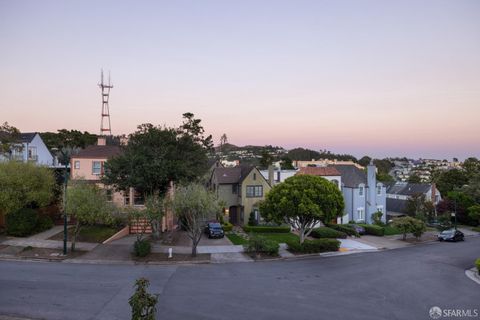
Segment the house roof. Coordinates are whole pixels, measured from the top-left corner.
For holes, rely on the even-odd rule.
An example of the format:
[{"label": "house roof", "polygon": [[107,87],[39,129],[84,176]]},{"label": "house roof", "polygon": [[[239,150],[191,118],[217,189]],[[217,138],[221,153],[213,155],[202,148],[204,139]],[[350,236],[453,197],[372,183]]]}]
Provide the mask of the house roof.
[{"label": "house roof", "polygon": [[341,173],[342,180],[342,184],[346,187],[354,188],[361,184],[367,184],[367,176],[365,172],[357,167],[353,165],[331,165],[328,167],[332,167]]},{"label": "house roof", "polygon": [[387,213],[390,212],[397,213],[401,213],[406,214],[407,212],[406,208],[407,202],[406,200],[397,199],[387,198],[386,201],[386,209]]},{"label": "house roof", "polygon": [[394,194],[399,195],[412,196],[418,194],[425,194],[430,190],[431,186],[431,184],[421,183],[416,183],[396,182],[392,182],[394,183],[389,183],[387,186],[387,194]]},{"label": "house roof", "polygon": [[34,139],[37,134],[37,132],[30,132],[28,133],[21,133],[20,135],[20,139],[22,143],[29,143]]},{"label": "house roof", "polygon": [[341,176],[341,173],[334,167],[301,167],[297,174],[303,174],[319,176]]},{"label": "house roof", "polygon": [[241,183],[254,167],[250,166],[239,166],[235,167],[216,167],[212,173],[217,177],[217,182],[220,184],[232,184]]},{"label": "house roof", "polygon": [[118,155],[122,153],[122,149],[118,146],[96,145],[91,145],[82,150],[77,154],[72,156],[72,160],[74,158],[91,158],[106,159],[111,158]]}]

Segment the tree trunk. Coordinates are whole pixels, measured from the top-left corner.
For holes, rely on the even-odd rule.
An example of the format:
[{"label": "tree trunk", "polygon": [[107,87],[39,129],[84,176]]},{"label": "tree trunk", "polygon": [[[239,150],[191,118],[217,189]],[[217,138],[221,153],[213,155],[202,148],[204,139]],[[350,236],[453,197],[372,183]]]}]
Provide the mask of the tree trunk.
[{"label": "tree trunk", "polygon": [[305,239],[305,232],[304,228],[300,228],[299,232],[300,234],[300,244],[304,244],[303,243]]},{"label": "tree trunk", "polygon": [[153,239],[158,240],[160,237],[160,223],[157,219],[151,221],[152,235]]},{"label": "tree trunk", "polygon": [[71,244],[71,251],[73,252],[75,251],[76,239],[78,234],[80,230],[80,224],[78,220],[75,225],[73,234]]}]

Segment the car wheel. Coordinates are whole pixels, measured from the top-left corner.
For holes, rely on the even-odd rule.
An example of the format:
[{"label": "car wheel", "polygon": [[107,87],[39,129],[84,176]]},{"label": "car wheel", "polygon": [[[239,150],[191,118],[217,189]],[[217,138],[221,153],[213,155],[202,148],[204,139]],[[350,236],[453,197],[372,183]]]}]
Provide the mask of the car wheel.
[{"label": "car wheel", "polygon": [[443,238],[439,238],[439,241],[442,242],[445,240]]}]

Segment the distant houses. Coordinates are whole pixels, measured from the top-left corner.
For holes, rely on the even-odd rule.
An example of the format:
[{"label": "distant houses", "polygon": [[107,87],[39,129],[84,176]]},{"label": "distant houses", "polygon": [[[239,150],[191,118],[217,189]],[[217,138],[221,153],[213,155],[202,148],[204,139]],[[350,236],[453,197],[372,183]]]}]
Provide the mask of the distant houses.
[{"label": "distant houses", "polygon": [[415,196],[420,195],[424,197],[425,201],[430,201],[435,207],[442,199],[440,191],[437,189],[435,184],[425,183],[392,182],[387,185],[387,214],[389,219],[400,216],[408,215],[407,208],[408,200]]},{"label": "distant houses", "polygon": [[[34,164],[46,166],[51,167],[55,167],[58,165],[55,158],[48,149],[38,132],[31,132],[29,133],[22,133],[19,135],[17,143],[13,144],[10,151],[9,155],[4,154],[0,156],[0,161],[10,161],[10,160],[34,163]],[[0,139],[1,141],[1,134]]]}]

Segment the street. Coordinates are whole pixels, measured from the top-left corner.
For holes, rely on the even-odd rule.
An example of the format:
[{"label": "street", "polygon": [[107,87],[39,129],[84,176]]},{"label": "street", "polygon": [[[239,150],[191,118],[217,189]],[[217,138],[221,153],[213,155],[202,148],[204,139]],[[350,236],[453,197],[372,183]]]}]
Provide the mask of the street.
[{"label": "street", "polygon": [[432,306],[456,309],[480,309],[480,286],[466,277],[463,270],[473,267],[473,261],[480,256],[480,237],[470,237],[463,243],[433,243],[393,250],[332,257],[317,257],[302,260],[184,266],[159,266],[95,265],[37,262],[0,262],[0,315],[18,316],[36,319],[130,319],[128,300],[133,291],[134,280],[139,277],[146,277],[152,282],[148,292],[159,293],[157,319],[430,319],[429,310]]}]

